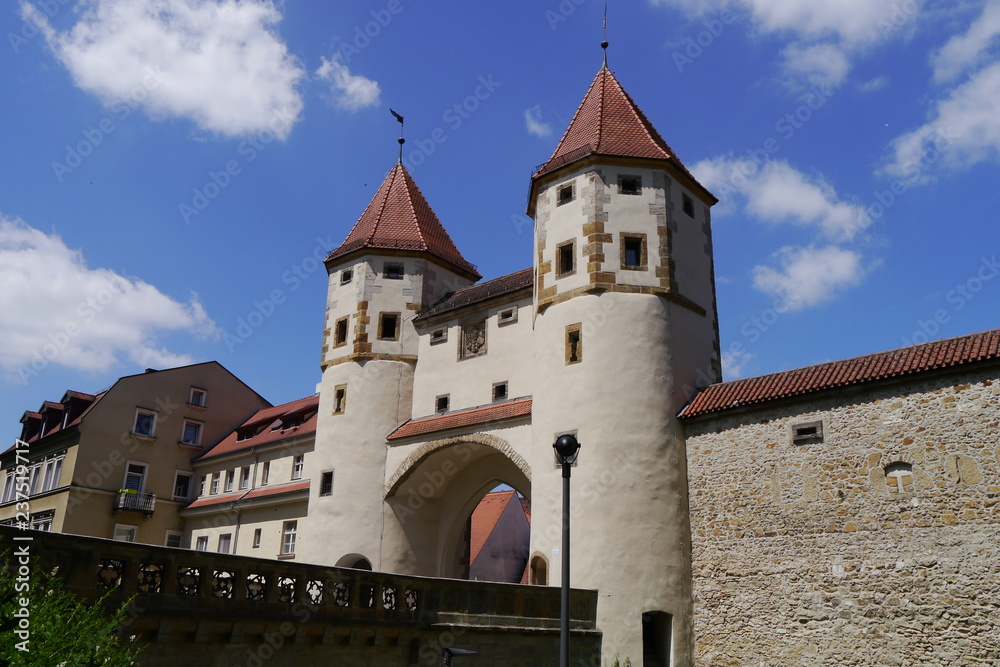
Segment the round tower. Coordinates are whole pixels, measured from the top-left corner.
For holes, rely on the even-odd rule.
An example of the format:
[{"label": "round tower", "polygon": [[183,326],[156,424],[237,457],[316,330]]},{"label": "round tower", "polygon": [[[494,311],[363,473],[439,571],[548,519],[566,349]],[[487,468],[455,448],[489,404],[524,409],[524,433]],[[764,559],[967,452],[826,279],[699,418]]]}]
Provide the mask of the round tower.
[{"label": "round tower", "polygon": [[528,214],[535,218],[535,388],[532,414],[533,444],[538,459],[548,455],[551,464],[534,469],[531,554],[546,559],[551,585],[559,585],[561,476],[551,445],[560,434],[574,433],[582,446],[572,474],[571,586],[599,590],[598,626],[603,632],[605,661],[629,658],[635,667],[693,664],[690,540],[684,437],[676,415],[696,386],[721,380],[709,210],[717,200],[691,175],[606,66],[600,70],[551,158],[532,177]]},{"label": "round tower", "polygon": [[397,162],[343,243],[326,258],[329,283],[321,366],[322,372],[316,446],[311,464],[310,517],[313,538],[300,547],[306,562],[355,567],[383,569],[383,532],[388,515],[382,496],[385,480],[386,436],[410,417],[414,369],[417,361],[418,339],[412,320],[418,311],[450,292],[468,285],[480,277],[473,266],[463,258],[403,165]]}]

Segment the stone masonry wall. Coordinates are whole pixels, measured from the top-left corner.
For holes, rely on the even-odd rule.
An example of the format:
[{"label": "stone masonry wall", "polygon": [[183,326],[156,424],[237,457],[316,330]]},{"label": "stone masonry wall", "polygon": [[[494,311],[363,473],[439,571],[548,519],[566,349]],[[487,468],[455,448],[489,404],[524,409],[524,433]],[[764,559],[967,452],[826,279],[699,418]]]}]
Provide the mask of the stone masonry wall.
[{"label": "stone masonry wall", "polygon": [[[783,405],[705,417],[686,422],[694,569],[695,629],[699,665],[1000,665],[1000,369],[982,368],[852,392],[829,393]],[[822,420],[826,437],[821,444],[792,444],[792,426]],[[896,462],[913,466],[902,485],[884,470]]]}]

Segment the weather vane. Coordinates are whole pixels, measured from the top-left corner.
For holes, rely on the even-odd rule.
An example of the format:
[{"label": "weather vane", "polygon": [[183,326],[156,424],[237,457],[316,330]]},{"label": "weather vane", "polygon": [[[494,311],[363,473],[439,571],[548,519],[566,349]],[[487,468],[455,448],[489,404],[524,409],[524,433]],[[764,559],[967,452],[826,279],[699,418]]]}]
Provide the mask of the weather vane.
[{"label": "weather vane", "polygon": [[607,49],[609,45],[607,38],[607,2],[604,9],[603,28],[603,33],[604,37],[601,46],[604,51],[604,58],[603,67],[607,69]]},{"label": "weather vane", "polygon": [[399,156],[398,161],[401,165],[402,161],[402,157],[403,145],[405,143],[404,132],[404,117],[396,112],[390,108],[390,112],[400,124],[401,127],[400,132],[400,136],[398,140],[399,146]]}]

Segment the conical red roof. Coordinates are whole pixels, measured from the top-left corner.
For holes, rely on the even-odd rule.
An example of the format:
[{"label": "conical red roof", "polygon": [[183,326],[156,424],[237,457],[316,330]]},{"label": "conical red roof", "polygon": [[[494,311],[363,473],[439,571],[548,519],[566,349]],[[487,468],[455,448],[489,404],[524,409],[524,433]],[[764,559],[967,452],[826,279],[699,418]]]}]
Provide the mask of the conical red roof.
[{"label": "conical red roof", "polygon": [[377,192],[343,243],[328,256],[327,260],[334,259],[362,249],[403,250],[427,252],[477,279],[481,277],[476,270],[475,266],[465,260],[403,165],[397,163],[388,174]]},{"label": "conical red roof", "polygon": [[625,91],[613,73],[605,67],[599,71],[551,157],[535,172],[537,177],[592,154],[626,157],[667,160],[687,175],[694,179],[637,105]]}]

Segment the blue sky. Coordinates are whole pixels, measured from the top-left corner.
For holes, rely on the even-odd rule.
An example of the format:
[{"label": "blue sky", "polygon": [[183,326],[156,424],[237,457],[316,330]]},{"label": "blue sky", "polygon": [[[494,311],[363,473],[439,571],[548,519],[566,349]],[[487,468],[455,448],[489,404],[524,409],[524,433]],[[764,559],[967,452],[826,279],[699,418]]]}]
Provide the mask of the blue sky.
[{"label": "blue sky", "polygon": [[[7,159],[0,163],[0,376],[0,416],[8,442],[18,435],[20,414],[71,389],[96,393],[123,375],[195,361],[217,360],[275,404],[310,394],[318,381],[326,274],[319,259],[342,241],[396,159],[398,126],[388,107],[406,115],[406,159],[412,174],[464,255],[489,279],[531,265],[531,223],[524,215],[530,172],[550,155],[600,65],[602,3],[591,0],[480,2],[389,0],[366,2],[228,0],[7,0],[0,11],[1,134]],[[679,156],[721,200],[713,219],[722,343],[728,380],[997,327],[1000,286],[998,211],[1000,204],[1000,2],[923,3],[916,0],[708,0],[609,2],[609,66]]]}]

